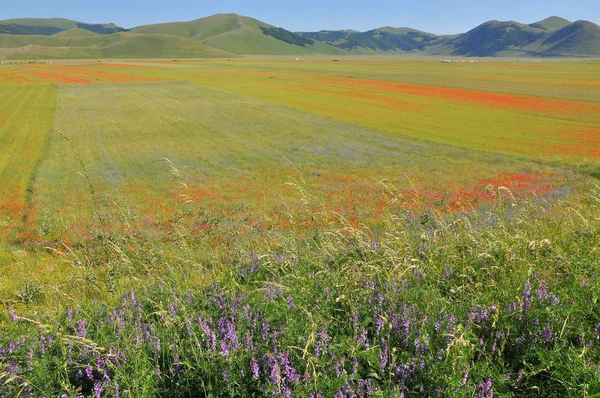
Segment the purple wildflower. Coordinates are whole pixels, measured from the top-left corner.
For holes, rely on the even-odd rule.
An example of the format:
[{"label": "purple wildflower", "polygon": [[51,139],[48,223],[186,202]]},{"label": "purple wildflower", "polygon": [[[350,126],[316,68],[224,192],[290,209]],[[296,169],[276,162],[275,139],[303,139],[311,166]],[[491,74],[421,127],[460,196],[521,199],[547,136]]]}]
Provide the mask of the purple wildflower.
[{"label": "purple wildflower", "polygon": [[252,377],[256,380],[260,379],[259,378],[259,366],[255,358],[253,357],[252,357],[250,362],[251,362]]},{"label": "purple wildflower", "polygon": [[12,307],[8,306],[7,309],[8,312],[10,316],[12,322],[17,322],[18,320],[18,318],[15,312]]}]

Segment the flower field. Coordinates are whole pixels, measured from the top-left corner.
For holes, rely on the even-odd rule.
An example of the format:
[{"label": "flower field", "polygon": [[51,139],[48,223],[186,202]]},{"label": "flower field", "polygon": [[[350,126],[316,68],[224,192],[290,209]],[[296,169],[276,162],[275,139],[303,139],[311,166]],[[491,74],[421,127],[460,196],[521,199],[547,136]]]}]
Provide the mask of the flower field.
[{"label": "flower field", "polygon": [[0,65],[0,302],[0,396],[69,397],[234,396],[315,397],[494,397],[592,397],[600,395],[600,185],[600,64],[591,62],[443,64],[435,61],[244,59],[172,62],[137,61]]}]

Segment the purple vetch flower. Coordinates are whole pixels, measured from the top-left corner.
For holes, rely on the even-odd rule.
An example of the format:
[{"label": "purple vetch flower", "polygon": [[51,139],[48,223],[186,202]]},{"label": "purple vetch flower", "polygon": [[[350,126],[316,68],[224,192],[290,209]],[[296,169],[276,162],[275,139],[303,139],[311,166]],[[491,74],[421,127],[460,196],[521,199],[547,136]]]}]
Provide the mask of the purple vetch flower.
[{"label": "purple vetch flower", "polygon": [[468,380],[469,374],[469,369],[468,367],[463,376],[461,384],[462,386],[466,385]]},{"label": "purple vetch flower", "polygon": [[380,333],[380,332],[384,326],[384,322],[382,318],[379,316],[378,315],[376,322],[376,335],[379,335]]},{"label": "purple vetch flower", "polygon": [[[302,379],[305,384],[309,382],[311,377],[311,376],[307,369],[304,374]],[[599,374],[600,372],[600,367],[599,369]]]},{"label": "purple vetch flower", "polygon": [[382,339],[381,343],[380,348],[379,356],[380,362],[379,364],[381,369],[385,369],[387,367],[389,356],[389,348],[386,342]]},{"label": "purple vetch flower", "polygon": [[322,352],[327,352],[327,350],[330,339],[326,329],[322,329],[319,334],[319,339],[316,344],[315,349],[315,356],[318,360],[320,357]]},{"label": "purple vetch flower", "polygon": [[221,341],[220,348],[221,346],[221,355],[225,357],[229,356],[230,351],[229,346],[226,341]]},{"label": "purple vetch flower", "polygon": [[260,379],[259,378],[259,367],[258,363],[254,357],[252,357],[250,363],[251,363],[252,377],[256,380]]},{"label": "purple vetch flower", "polygon": [[542,332],[542,338],[545,343],[546,343],[550,342],[553,338],[554,334],[552,329],[550,328],[545,328]]},{"label": "purple vetch flower", "polygon": [[270,368],[269,379],[271,383],[275,388],[276,394],[279,394],[281,386],[282,378],[281,373],[281,369],[278,361],[273,355],[269,354],[265,354],[264,358]]},{"label": "purple vetch flower", "polygon": [[300,377],[295,368],[290,358],[289,350],[280,355],[280,360],[283,370],[288,381],[296,383],[300,381]]},{"label": "purple vetch flower", "polygon": [[263,342],[266,342],[267,341],[270,334],[270,328],[269,324],[267,320],[263,320],[261,327],[261,335]]},{"label": "purple vetch flower", "polygon": [[194,294],[190,292],[187,297],[186,301],[188,304],[192,304],[193,303],[195,299]]},{"label": "purple vetch flower", "polygon": [[353,365],[352,376],[354,376],[358,373],[358,369],[359,365],[358,360],[355,356],[353,359]]},{"label": "purple vetch flower", "polygon": [[478,385],[475,396],[478,398],[493,398],[493,381],[489,378],[486,382]]},{"label": "purple vetch flower", "polygon": [[363,328],[360,335],[358,339],[359,344],[363,347],[367,349],[369,348],[369,344],[367,340],[367,332],[365,328]]},{"label": "purple vetch flower", "polygon": [[27,362],[28,371],[33,369],[34,361],[34,352],[33,348],[30,347],[28,351]]},{"label": "purple vetch flower", "polygon": [[230,374],[228,370],[226,369],[224,370],[223,371],[223,378],[225,381],[229,380]]},{"label": "purple vetch flower", "polygon": [[169,309],[171,314],[173,318],[175,318],[177,313],[176,308],[176,304],[174,303],[170,303],[169,305]]},{"label": "purple vetch flower", "polygon": [[11,321],[14,323],[15,323],[18,321],[18,317],[15,312],[13,308],[9,306],[8,305],[7,310],[10,316]]},{"label": "purple vetch flower", "polygon": [[473,311],[469,314],[469,320],[475,323],[475,324],[480,325],[485,321],[489,319],[490,314],[487,308],[481,307],[475,307]]},{"label": "purple vetch flower", "polygon": [[88,321],[82,320],[81,320],[77,322],[76,327],[75,326],[77,336],[81,338],[86,338],[87,334],[86,328],[87,322]]},{"label": "purple vetch flower", "polygon": [[119,385],[115,380],[114,385],[114,394],[115,398],[120,398],[120,394]]},{"label": "purple vetch flower", "polygon": [[511,386],[514,388],[514,386],[515,388],[523,376],[524,372],[524,371],[522,368],[517,374],[517,379],[513,382]]},{"label": "purple vetch flower", "polygon": [[95,382],[94,385],[94,393],[96,398],[101,398],[104,390],[102,383],[98,382]]},{"label": "purple vetch flower", "polygon": [[288,295],[287,298],[288,306],[290,310],[294,310],[296,308],[296,304],[295,304],[291,295]]},{"label": "purple vetch flower", "polygon": [[280,287],[275,285],[269,284],[267,284],[265,292],[266,296],[268,300],[272,301],[277,299],[283,295],[283,289]]},{"label": "purple vetch flower", "polygon": [[531,287],[529,279],[525,282],[524,294],[523,307],[523,311],[526,313],[530,309],[532,304],[531,293]]},{"label": "purple vetch flower", "polygon": [[542,300],[549,296],[548,295],[547,287],[546,283],[542,282],[541,281],[537,290],[536,294],[539,300]]}]

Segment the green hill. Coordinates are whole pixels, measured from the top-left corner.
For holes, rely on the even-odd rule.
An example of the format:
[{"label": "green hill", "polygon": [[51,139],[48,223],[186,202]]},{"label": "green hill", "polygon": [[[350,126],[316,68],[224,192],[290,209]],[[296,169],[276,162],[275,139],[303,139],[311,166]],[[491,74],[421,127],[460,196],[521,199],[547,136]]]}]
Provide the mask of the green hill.
[{"label": "green hill", "polygon": [[95,37],[99,36],[99,34],[82,28],[76,28],[68,30],[62,31],[51,36],[56,37],[64,37],[68,38],[85,37]]},{"label": "green hill", "polygon": [[535,28],[551,31],[561,29],[571,24],[571,22],[563,18],[555,16],[553,16],[543,20],[529,25],[530,27]]},{"label": "green hill", "polygon": [[437,36],[432,34],[408,28],[384,27],[362,33],[350,33],[346,39],[339,42],[339,46],[350,50],[361,47],[377,51],[401,51],[405,52],[420,51],[431,45],[438,40]]},{"label": "green hill", "polygon": [[299,35],[249,17],[240,16],[236,14],[220,14],[191,21],[141,26],[131,30],[136,33],[158,33],[185,37],[234,54],[255,55],[289,55],[319,53],[326,54],[339,54],[345,52],[340,49],[325,43],[314,41],[302,41]]},{"label": "green hill", "polygon": [[65,31],[80,28],[99,34],[109,34],[126,31],[127,30],[111,23],[107,24],[92,24],[81,22],[60,18],[51,18],[47,19],[41,18],[23,18],[21,19],[12,19],[0,21],[0,33],[22,35],[45,35],[50,36]]},{"label": "green hill", "polygon": [[479,26],[468,32],[448,41],[445,45],[452,48],[453,55],[484,57],[494,56],[503,51],[516,50],[543,37],[545,31],[512,21],[489,21]]},{"label": "green hill", "polygon": [[88,37],[52,36],[30,36],[0,35],[0,57],[6,59],[70,59],[103,58],[210,58],[232,57],[231,54],[187,38],[169,35],[153,34],[139,34],[126,32],[107,35],[93,35]]},{"label": "green hill", "polygon": [[600,56],[600,26],[587,21],[577,21],[569,25],[552,33],[541,42],[541,47],[545,54],[555,56],[596,56]]}]

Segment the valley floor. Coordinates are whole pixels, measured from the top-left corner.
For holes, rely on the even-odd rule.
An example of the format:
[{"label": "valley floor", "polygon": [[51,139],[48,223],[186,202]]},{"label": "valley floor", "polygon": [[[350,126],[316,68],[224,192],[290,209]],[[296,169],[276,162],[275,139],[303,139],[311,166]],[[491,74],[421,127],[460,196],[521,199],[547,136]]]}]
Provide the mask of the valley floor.
[{"label": "valley floor", "polygon": [[9,309],[0,318],[0,395],[193,396],[200,391],[202,396],[482,396],[593,396],[600,392],[600,313],[596,310],[598,298],[600,215],[600,64],[595,62],[440,62],[434,59],[270,59],[25,63],[0,65],[0,300]]}]

